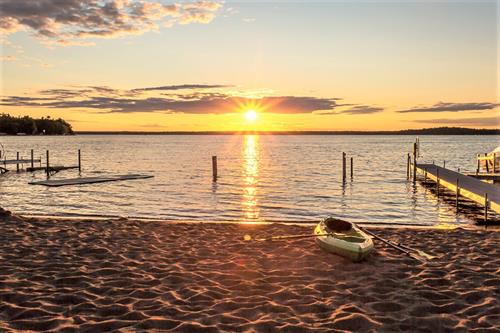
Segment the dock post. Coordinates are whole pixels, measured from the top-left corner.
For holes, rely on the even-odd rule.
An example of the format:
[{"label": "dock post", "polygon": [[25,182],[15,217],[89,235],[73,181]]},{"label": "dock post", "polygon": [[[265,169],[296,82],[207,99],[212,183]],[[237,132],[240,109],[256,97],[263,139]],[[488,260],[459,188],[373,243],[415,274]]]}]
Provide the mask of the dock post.
[{"label": "dock post", "polygon": [[477,163],[476,174],[477,176],[480,170],[480,163],[479,156],[481,155],[477,154]]},{"label": "dock post", "polygon": [[[19,163],[16,163],[16,171],[19,172]],[[17,151],[16,156],[17,161],[19,161],[19,151],[18,153]]]},{"label": "dock post", "polygon": [[496,174],[496,154],[494,151],[493,156],[493,174]]},{"label": "dock post", "polygon": [[485,193],[485,199],[484,206],[485,204],[484,215],[484,222],[486,223],[488,219],[488,195],[489,194]]},{"label": "dock post", "polygon": [[436,169],[436,192],[438,197],[439,195],[439,180],[440,182],[439,173],[439,169]]},{"label": "dock post", "polygon": [[212,156],[212,168],[213,178],[213,182],[216,182],[218,177],[217,166],[217,156]]},{"label": "dock post", "polygon": [[414,161],[413,170],[413,182],[416,183],[416,178],[417,160],[417,143],[414,143],[413,156],[413,163]]},{"label": "dock post", "polygon": [[31,168],[34,168],[34,151],[35,150],[31,149]]},{"label": "dock post", "polygon": [[351,157],[350,160],[350,177],[352,181],[353,179],[353,157]]},{"label": "dock post", "polygon": [[410,168],[411,158],[409,152],[407,155],[407,180],[409,180],[410,176]]},{"label": "dock post", "polygon": [[456,207],[458,213],[459,205],[460,188],[459,185],[459,178],[457,178],[456,181]]},{"label": "dock post", "polygon": [[444,159],[443,164],[443,168],[446,168],[446,162]]},{"label": "dock post", "polygon": [[346,153],[344,152],[342,152],[342,180],[344,184],[346,181]]},{"label": "dock post", "polygon": [[81,171],[81,151],[82,150],[78,149],[78,169],[80,173]]},{"label": "dock post", "polygon": [[48,179],[50,177],[49,164],[49,150],[46,150],[46,173]]}]

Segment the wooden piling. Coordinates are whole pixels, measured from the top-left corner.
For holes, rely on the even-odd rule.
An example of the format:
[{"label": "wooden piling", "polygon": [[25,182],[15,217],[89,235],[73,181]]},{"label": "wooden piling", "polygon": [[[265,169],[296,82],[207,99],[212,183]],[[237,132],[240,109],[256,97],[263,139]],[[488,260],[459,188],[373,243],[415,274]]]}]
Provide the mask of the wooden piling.
[{"label": "wooden piling", "polygon": [[31,149],[31,156],[30,154],[31,158],[31,168],[35,167],[34,166],[34,151],[35,150]]},{"label": "wooden piling", "polygon": [[344,184],[346,181],[346,153],[344,152],[342,152],[342,180]]},{"label": "wooden piling", "polygon": [[217,164],[217,156],[212,156],[212,166],[213,182],[216,182],[218,177]]},{"label": "wooden piling", "polygon": [[484,210],[484,222],[486,223],[488,220],[488,195],[489,194],[485,193]]},{"label": "wooden piling", "polygon": [[407,155],[407,180],[409,180],[410,176],[410,168],[411,158],[409,152]]},{"label": "wooden piling", "polygon": [[353,157],[351,157],[350,160],[350,177],[352,181],[353,179]]},{"label": "wooden piling", "polygon": [[497,153],[493,152],[493,174],[496,174],[496,154]]},{"label": "wooden piling", "polygon": [[[18,173],[20,169],[19,168],[19,163],[16,163],[16,170]],[[19,153],[18,151],[16,154],[16,159],[19,161],[20,158]]]},{"label": "wooden piling", "polygon": [[413,182],[416,183],[417,164],[417,144],[415,141],[413,149]]},{"label": "wooden piling", "polygon": [[479,154],[477,154],[477,162],[476,175],[479,173],[480,169],[480,165]]},{"label": "wooden piling", "polygon": [[436,172],[436,193],[438,197],[439,195],[439,184],[440,180],[439,175],[439,169],[437,169]]},{"label": "wooden piling", "polygon": [[46,175],[48,179],[50,176],[50,172],[49,168],[50,170],[49,157],[49,150],[46,150]]},{"label": "wooden piling", "polygon": [[446,168],[446,162],[444,159],[443,164],[443,168]]},{"label": "wooden piling", "polygon": [[81,151],[82,150],[78,149],[78,169],[80,173],[81,171]]}]

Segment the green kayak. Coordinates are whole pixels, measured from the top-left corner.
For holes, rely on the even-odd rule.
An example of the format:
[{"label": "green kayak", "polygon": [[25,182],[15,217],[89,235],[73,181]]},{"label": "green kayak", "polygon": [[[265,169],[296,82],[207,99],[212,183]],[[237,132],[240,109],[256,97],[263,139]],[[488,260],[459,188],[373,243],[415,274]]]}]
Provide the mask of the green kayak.
[{"label": "green kayak", "polygon": [[320,236],[316,237],[316,243],[323,249],[327,251],[347,258],[353,261],[357,262],[362,260],[373,250],[374,246],[371,237],[362,231],[353,223],[330,217],[328,217],[320,222],[315,228],[314,233],[319,235],[326,234],[329,235]]}]

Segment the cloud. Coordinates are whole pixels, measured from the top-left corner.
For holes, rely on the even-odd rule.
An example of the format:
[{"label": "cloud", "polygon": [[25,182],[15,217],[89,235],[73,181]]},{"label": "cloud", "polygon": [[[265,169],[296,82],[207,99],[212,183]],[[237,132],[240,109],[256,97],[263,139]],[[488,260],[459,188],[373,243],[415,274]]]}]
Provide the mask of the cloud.
[{"label": "cloud", "polygon": [[481,111],[494,109],[500,105],[500,104],[494,103],[485,102],[479,103],[445,103],[441,102],[432,106],[426,107],[417,107],[410,109],[397,111],[395,112],[402,113],[425,112],[450,112],[473,111]]},{"label": "cloud", "polygon": [[[237,112],[244,109],[254,108],[263,112],[289,114],[311,113],[317,111],[331,111],[337,106],[335,98],[323,98],[303,96],[265,96],[258,98],[233,95],[229,92],[219,91],[207,91],[207,89],[218,89],[229,86],[220,84],[212,85],[186,84],[122,90],[105,87],[82,86],[69,89],[46,89],[37,92],[40,97],[12,96],[6,96],[0,99],[0,105],[7,106],[37,107],[61,109],[92,109],[108,113],[158,112],[171,113],[214,114],[220,114]],[[187,92],[171,94],[163,94],[159,96],[151,96],[152,91],[173,90],[177,91],[188,90]]]},{"label": "cloud", "polygon": [[355,105],[349,109],[337,111],[325,112],[316,113],[316,114],[321,115],[336,115],[340,114],[357,115],[369,114],[376,113],[384,111],[384,108],[372,106],[365,105],[345,104],[339,104],[336,106],[348,106]]},{"label": "cloud", "polygon": [[8,56],[0,56],[0,61],[4,62],[11,61],[16,61],[17,59],[16,57],[11,55],[6,55]]},{"label": "cloud", "polygon": [[75,45],[92,45],[93,43],[80,40],[88,38],[110,38],[133,35],[139,35],[149,31],[159,30],[159,25],[170,26],[175,23],[183,24],[196,23],[210,23],[214,18],[216,13],[222,5],[220,1],[200,1],[178,4],[165,4],[159,1],[117,0],[0,0],[0,34],[8,34],[23,30],[31,31],[38,37],[43,39],[46,44]]},{"label": "cloud", "polygon": [[411,122],[420,123],[425,123],[442,124],[455,125],[478,126],[500,126],[500,119],[497,117],[478,117],[476,118],[466,118],[442,119],[444,118],[438,119],[432,119],[414,120]]},{"label": "cloud", "polygon": [[222,88],[231,87],[231,85],[219,85],[221,84],[215,85],[193,84],[183,84],[181,85],[172,85],[155,87],[141,88],[132,89],[132,91],[136,92],[145,91],[151,91],[180,90],[199,89],[203,89]]}]

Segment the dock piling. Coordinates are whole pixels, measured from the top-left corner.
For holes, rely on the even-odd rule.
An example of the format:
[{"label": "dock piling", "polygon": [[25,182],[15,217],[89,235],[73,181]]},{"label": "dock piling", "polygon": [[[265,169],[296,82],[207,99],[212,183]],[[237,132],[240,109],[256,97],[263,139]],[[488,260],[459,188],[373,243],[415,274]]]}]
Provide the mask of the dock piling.
[{"label": "dock piling", "polygon": [[436,193],[439,198],[439,185],[440,181],[439,174],[439,169],[437,169],[436,172]]},{"label": "dock piling", "polygon": [[411,179],[410,178],[410,168],[411,158],[409,152],[407,155],[407,180]]},{"label": "dock piling", "polygon": [[212,166],[213,182],[217,182],[218,175],[217,166],[217,156],[212,156]]},{"label": "dock piling", "polygon": [[353,179],[353,157],[351,157],[350,160],[350,177],[352,181]]},{"label": "dock piling", "polygon": [[46,175],[48,179],[50,177],[49,156],[49,150],[46,150]]},{"label": "dock piling", "polygon": [[484,222],[487,223],[488,219],[488,195],[489,194],[485,193],[484,210]]},{"label": "dock piling", "polygon": [[81,151],[82,150],[78,149],[78,168],[80,174],[81,171]]},{"label": "dock piling", "polygon": [[[16,171],[18,172],[20,171],[19,164],[20,163],[16,163]],[[16,158],[18,162],[20,158],[19,153],[18,151],[16,154]]]},{"label": "dock piling", "polygon": [[443,164],[443,168],[446,168],[446,162],[444,159]]},{"label": "dock piling", "polygon": [[30,153],[31,159],[31,168],[35,167],[34,166],[34,151],[35,150],[31,149],[31,155]]},{"label": "dock piling", "polygon": [[342,182],[345,183],[346,181],[346,153],[344,152],[342,152]]},{"label": "dock piling", "polygon": [[496,174],[496,154],[497,153],[493,152],[493,174]]},{"label": "dock piling", "polygon": [[416,183],[417,164],[417,142],[415,142],[413,146],[413,182]]}]

